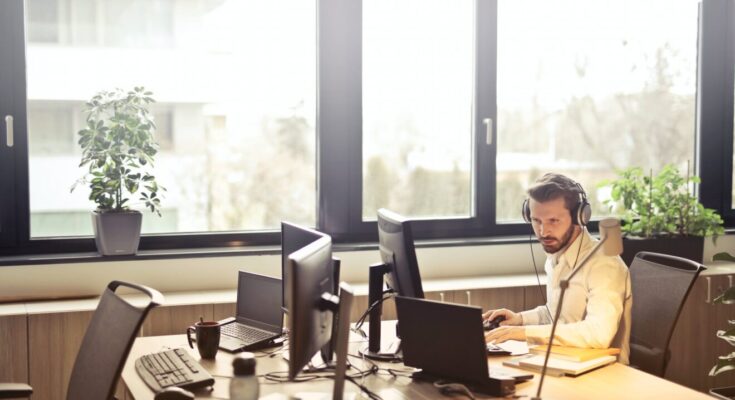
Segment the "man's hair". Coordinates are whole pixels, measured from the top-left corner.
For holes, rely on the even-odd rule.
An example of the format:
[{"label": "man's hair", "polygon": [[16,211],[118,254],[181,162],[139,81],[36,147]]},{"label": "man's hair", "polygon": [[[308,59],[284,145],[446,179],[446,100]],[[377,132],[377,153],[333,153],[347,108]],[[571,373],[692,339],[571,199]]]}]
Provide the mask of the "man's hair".
[{"label": "man's hair", "polygon": [[580,188],[575,181],[561,174],[553,173],[546,173],[533,184],[527,191],[528,196],[539,202],[545,202],[555,200],[561,197],[564,198],[565,207],[571,212],[577,207],[580,202]]}]

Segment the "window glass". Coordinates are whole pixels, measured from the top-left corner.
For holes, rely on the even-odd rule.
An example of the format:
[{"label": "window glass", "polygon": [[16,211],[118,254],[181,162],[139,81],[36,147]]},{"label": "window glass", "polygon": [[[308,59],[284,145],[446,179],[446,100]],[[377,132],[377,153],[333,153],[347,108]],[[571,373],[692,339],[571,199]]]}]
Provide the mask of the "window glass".
[{"label": "window glass", "polygon": [[468,217],[472,210],[471,169],[472,152],[473,46],[473,2],[469,0],[371,0],[363,2],[363,206],[362,215],[364,220],[375,220],[377,208],[385,207],[411,217]]},{"label": "window glass", "polygon": [[601,200],[610,194],[596,187],[601,180],[616,177],[615,170],[635,166],[657,173],[667,163],[675,163],[683,174],[694,159],[696,67],[698,1],[636,0],[567,0],[550,2],[541,0],[511,0],[498,2],[498,84],[497,217],[498,221],[516,221],[522,219],[519,212],[526,187],[543,173],[552,171],[567,174],[580,182],[586,189],[596,217],[609,213]]},{"label": "window glass", "polygon": [[133,207],[144,211],[143,233],[168,233],[278,229],[281,219],[316,226],[315,134],[316,3],[299,0],[27,0],[27,58],[31,232],[32,237],[80,235],[91,234],[91,221],[79,221],[96,206],[88,198],[88,189],[82,185],[70,193],[71,185],[84,174],[78,167],[80,156],[77,133],[84,123],[83,103],[99,91],[144,86],[158,102],[150,108],[157,124],[156,136],[161,148],[153,170],[159,184],[166,187],[161,219],[145,210],[135,195]]}]

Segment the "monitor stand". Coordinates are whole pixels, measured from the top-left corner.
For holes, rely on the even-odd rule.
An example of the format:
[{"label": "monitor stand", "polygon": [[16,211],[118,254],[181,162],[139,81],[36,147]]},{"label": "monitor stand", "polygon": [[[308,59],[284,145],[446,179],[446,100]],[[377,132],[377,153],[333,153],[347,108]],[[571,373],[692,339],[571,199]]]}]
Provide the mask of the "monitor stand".
[{"label": "monitor stand", "polygon": [[390,266],[383,263],[378,263],[370,266],[369,273],[369,294],[368,305],[373,307],[369,312],[369,322],[368,345],[360,349],[360,353],[367,358],[380,361],[397,361],[401,359],[400,350],[400,342],[398,328],[398,324],[396,324],[396,340],[385,349],[381,349],[381,323],[384,279],[384,275],[390,272]]},{"label": "monitor stand", "polygon": [[[262,399],[272,400],[289,399],[316,400],[328,399],[341,400],[345,398],[344,394],[345,378],[346,373],[350,323],[349,318],[339,318],[338,327],[336,331],[337,338],[335,346],[335,371],[333,393],[327,393],[301,392],[293,395],[273,394],[260,398]],[[354,296],[351,288],[347,283],[343,282],[339,284],[339,297],[336,301],[336,296],[326,293],[328,296],[323,296],[321,306],[334,312],[338,312],[339,315],[348,316],[350,311]],[[351,400],[356,398],[356,394],[349,394],[345,397]],[[330,296],[334,300],[326,300]]]}]

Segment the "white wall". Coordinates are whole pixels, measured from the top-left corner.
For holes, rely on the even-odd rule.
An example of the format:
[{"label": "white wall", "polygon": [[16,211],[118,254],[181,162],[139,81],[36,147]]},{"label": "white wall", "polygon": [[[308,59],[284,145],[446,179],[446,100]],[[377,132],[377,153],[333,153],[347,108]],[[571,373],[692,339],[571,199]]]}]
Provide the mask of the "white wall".
[{"label": "white wall", "polygon": [[[108,282],[114,279],[126,280],[150,286],[164,292],[227,289],[235,289],[237,282],[237,271],[241,269],[280,277],[280,255],[269,255],[135,261],[91,262],[83,263],[0,267],[0,301],[40,298],[76,297],[98,295]],[[534,273],[528,244],[492,245],[420,248],[416,250],[423,280],[436,279]],[[342,260],[342,279],[352,284],[368,283],[368,265],[380,261],[377,250],[334,253]],[[735,253],[735,235],[719,237],[715,247],[709,239],[705,242],[705,264],[715,252],[724,251]],[[542,274],[545,257],[539,246],[534,244],[537,266]]]}]

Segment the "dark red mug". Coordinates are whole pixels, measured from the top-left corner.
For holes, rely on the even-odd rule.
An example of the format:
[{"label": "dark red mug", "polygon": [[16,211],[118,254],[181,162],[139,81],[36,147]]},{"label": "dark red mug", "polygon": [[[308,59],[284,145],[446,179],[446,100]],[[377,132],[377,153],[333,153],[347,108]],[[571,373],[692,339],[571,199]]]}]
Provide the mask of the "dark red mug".
[{"label": "dark red mug", "polygon": [[198,351],[203,359],[215,359],[219,347],[220,337],[220,324],[215,321],[202,321],[200,322],[196,322],[193,327],[191,326],[187,328],[187,336],[188,342],[191,348],[194,348],[192,341],[192,333],[194,333]]}]

